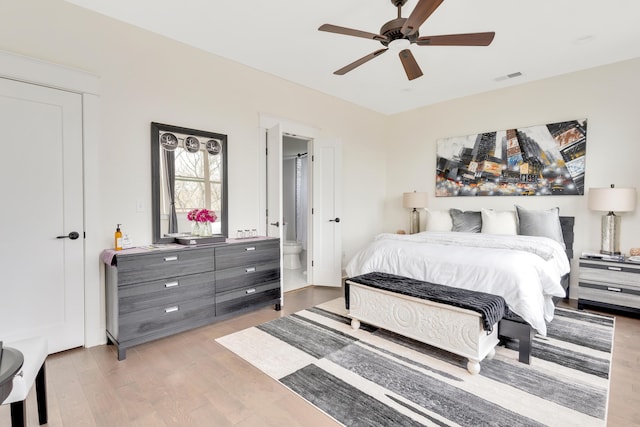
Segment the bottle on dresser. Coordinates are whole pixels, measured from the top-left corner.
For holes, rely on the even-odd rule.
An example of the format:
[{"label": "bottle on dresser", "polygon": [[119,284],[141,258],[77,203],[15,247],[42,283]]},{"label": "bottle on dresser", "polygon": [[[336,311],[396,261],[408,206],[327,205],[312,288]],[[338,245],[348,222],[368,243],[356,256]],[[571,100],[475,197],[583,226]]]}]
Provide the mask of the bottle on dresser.
[{"label": "bottle on dresser", "polygon": [[116,230],[114,234],[114,249],[117,251],[122,250],[122,233],[120,228],[121,224],[117,224],[117,226]]}]

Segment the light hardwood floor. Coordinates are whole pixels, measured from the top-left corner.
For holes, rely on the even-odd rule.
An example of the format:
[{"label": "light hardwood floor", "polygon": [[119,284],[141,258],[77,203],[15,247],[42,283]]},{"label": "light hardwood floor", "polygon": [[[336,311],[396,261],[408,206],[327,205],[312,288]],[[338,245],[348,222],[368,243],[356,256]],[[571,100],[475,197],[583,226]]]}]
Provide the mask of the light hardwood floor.
[{"label": "light hardwood floor", "polygon": [[[242,329],[268,321],[340,296],[341,289],[309,287],[286,294],[283,310],[279,312],[266,308],[228,320],[129,349],[125,361],[118,362],[114,347],[105,345],[86,349],[76,349],[52,355],[47,358],[49,426],[309,426],[333,426],[338,424],[279,384],[215,342],[214,339]],[[608,426],[640,426],[640,319],[617,315],[609,408]],[[31,390],[27,404],[29,426],[37,426],[35,391]],[[10,426],[9,406],[0,406],[0,427]]]}]

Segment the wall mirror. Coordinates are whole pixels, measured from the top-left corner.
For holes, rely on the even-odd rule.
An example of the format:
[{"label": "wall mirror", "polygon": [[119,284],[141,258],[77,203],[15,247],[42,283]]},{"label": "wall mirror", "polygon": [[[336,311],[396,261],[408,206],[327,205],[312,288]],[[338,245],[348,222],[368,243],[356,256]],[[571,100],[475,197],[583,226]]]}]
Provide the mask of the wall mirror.
[{"label": "wall mirror", "polygon": [[192,235],[195,222],[190,214],[205,209],[212,213],[207,222],[212,237],[226,238],[228,234],[227,193],[227,135],[151,122],[152,200],[153,243],[169,243]]}]

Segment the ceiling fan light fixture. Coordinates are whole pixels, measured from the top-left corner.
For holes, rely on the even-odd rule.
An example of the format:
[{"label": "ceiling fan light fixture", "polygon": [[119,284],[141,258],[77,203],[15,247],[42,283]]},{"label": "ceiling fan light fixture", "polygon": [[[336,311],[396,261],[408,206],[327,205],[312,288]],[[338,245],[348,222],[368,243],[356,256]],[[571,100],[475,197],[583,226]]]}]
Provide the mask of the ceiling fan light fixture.
[{"label": "ceiling fan light fixture", "polygon": [[388,45],[389,48],[395,51],[400,51],[409,48],[410,44],[411,44],[409,40],[408,39],[400,38],[402,39],[397,39],[390,42]]}]

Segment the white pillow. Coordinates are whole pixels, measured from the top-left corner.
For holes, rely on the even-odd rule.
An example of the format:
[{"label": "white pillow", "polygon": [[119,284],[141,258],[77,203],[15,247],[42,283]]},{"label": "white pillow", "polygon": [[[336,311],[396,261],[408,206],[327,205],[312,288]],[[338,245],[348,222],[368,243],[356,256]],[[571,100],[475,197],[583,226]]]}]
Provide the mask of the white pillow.
[{"label": "white pillow", "polygon": [[448,210],[432,210],[426,209],[426,231],[451,231],[453,226],[452,220]]},{"label": "white pillow", "polygon": [[482,223],[481,233],[510,235],[517,235],[518,233],[516,211],[496,211],[485,209],[481,209]]}]

